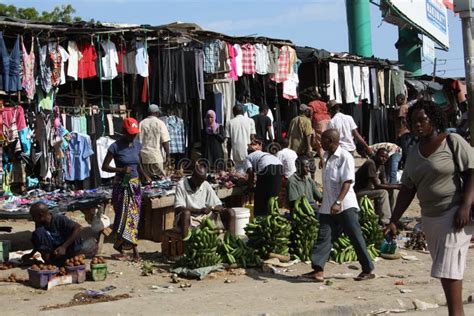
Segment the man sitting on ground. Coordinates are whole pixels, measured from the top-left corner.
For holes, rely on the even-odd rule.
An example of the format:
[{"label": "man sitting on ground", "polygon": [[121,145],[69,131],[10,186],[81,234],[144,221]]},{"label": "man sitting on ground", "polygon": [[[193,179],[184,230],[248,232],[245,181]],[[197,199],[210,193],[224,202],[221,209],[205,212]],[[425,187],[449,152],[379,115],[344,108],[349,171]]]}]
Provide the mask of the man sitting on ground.
[{"label": "man sitting on ground", "polygon": [[305,196],[314,209],[317,207],[316,202],[322,202],[322,194],[318,191],[316,182],[310,177],[310,163],[308,158],[304,156],[299,156],[295,163],[297,171],[288,179],[286,193],[287,191],[287,199],[289,203],[290,209],[293,209],[295,201],[301,196]]},{"label": "man sitting on ground", "polygon": [[235,235],[235,212],[231,209],[224,209],[220,200],[210,184],[206,180],[207,174],[207,170],[205,166],[201,164],[197,164],[191,177],[183,177],[178,183],[176,188],[175,201],[174,205],[176,214],[175,225],[181,231],[182,236],[186,236],[189,229],[200,225],[205,219],[210,218],[217,222],[220,214],[220,217],[226,229]]},{"label": "man sitting on ground", "polygon": [[61,265],[67,259],[80,254],[82,246],[82,241],[80,237],[81,230],[81,226],[67,217],[61,214],[51,214],[46,204],[42,202],[34,203],[30,208],[30,214],[32,219],[35,223],[35,229],[32,235],[33,251],[23,256],[22,260],[29,260],[36,252],[40,252],[42,258],[46,263]]},{"label": "man sitting on ground", "polygon": [[371,199],[375,201],[375,208],[383,224],[389,223],[395,200],[394,190],[401,190],[401,184],[388,184],[386,178],[384,165],[387,161],[389,157],[387,149],[383,148],[379,148],[373,158],[369,158],[357,171],[355,175],[355,182],[354,189],[358,198],[366,195]]}]

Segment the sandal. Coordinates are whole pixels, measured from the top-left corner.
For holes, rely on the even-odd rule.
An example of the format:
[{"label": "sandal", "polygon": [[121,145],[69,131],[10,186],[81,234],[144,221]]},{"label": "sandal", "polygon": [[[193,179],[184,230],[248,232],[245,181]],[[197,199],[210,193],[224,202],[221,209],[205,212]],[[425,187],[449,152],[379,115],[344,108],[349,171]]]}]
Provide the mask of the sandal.
[{"label": "sandal", "polygon": [[375,278],[375,274],[371,273],[362,272],[355,278],[353,279],[356,281],[363,281],[373,279]]},{"label": "sandal", "polygon": [[316,276],[316,275],[317,272],[311,272],[300,275],[298,275],[297,278],[300,279],[314,282],[319,283],[325,282],[324,281],[324,277],[318,276]]}]

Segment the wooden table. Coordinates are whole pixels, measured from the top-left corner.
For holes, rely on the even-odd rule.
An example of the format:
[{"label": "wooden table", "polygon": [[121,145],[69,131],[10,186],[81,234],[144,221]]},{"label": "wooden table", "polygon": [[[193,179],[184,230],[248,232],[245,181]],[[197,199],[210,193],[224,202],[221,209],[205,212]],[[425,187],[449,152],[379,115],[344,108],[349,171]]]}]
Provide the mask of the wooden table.
[{"label": "wooden table", "polygon": [[[169,196],[157,197],[143,197],[141,211],[139,233],[139,238],[160,242],[164,236],[164,231],[173,228],[175,214],[174,207],[175,195],[167,195]],[[244,203],[245,196],[244,195],[245,188],[241,187],[235,187],[230,189],[224,188],[220,188],[216,189],[217,196],[225,203],[226,207],[241,207]]]}]

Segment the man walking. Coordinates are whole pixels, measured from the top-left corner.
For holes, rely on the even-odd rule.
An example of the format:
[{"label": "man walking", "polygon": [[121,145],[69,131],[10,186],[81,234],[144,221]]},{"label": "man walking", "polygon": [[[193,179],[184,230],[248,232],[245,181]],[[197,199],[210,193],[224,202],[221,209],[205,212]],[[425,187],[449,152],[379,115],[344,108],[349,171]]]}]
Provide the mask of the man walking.
[{"label": "man walking", "polygon": [[266,105],[262,105],[259,109],[259,113],[251,118],[254,120],[256,132],[256,139],[261,141],[263,145],[265,151],[269,143],[273,142],[274,137],[273,139],[272,123],[271,119],[267,115],[270,108]]},{"label": "man walking", "polygon": [[358,260],[362,267],[362,272],[354,279],[358,281],[372,279],[376,276],[372,273],[374,266],[368,253],[359,222],[359,212],[357,199],[353,189],[353,185],[355,174],[354,159],[352,155],[341,147],[339,133],[336,129],[328,129],[322,135],[321,144],[325,151],[324,158],[325,162],[323,166],[323,201],[320,210],[320,224],[318,237],[314,245],[311,258],[313,271],[302,276],[316,282],[324,282],[324,267],[330,255],[333,241],[337,240],[342,231],[348,236],[357,254]]},{"label": "man walking", "polygon": [[339,132],[340,136],[340,144],[343,149],[353,154],[356,149],[356,144],[354,143],[354,139],[365,148],[365,151],[370,155],[374,154],[372,150],[367,144],[358,131],[357,126],[352,117],[348,115],[344,114],[340,112],[340,105],[334,100],[330,100],[327,104],[331,119],[327,126],[328,129],[335,129]]},{"label": "man walking", "polygon": [[167,162],[169,162],[169,156],[170,152],[169,147],[170,138],[168,130],[164,122],[159,119],[160,113],[160,108],[155,104],[151,104],[149,107],[149,116],[142,121],[139,126],[139,140],[142,146],[140,154],[144,171],[151,179],[165,175],[164,174],[164,160],[161,152],[164,151],[166,156],[165,157]]},{"label": "man walking", "polygon": [[255,123],[251,118],[245,117],[242,105],[236,104],[233,109],[234,118],[230,120],[226,126],[226,135],[229,159],[234,161],[236,172],[246,172],[246,161],[248,146],[255,137],[256,132],[255,129]]},{"label": "man walking", "polygon": [[288,131],[289,143],[289,148],[295,151],[299,156],[304,155],[311,158],[311,151],[312,149],[311,144],[311,139],[313,134],[312,121],[311,123],[312,110],[305,104],[301,104],[299,107],[300,115],[294,118],[290,122]]}]

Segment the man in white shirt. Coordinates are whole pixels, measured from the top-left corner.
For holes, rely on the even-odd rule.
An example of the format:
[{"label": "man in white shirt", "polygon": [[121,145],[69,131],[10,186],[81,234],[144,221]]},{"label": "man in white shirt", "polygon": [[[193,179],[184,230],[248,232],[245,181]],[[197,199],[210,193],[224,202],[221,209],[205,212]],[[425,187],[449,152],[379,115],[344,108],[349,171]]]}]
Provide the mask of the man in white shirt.
[{"label": "man in white shirt", "polygon": [[296,172],[296,167],[295,162],[298,157],[297,153],[293,150],[289,148],[288,147],[289,144],[288,139],[283,139],[283,138],[278,140],[279,145],[281,146],[279,151],[275,153],[275,155],[281,162],[283,166],[283,174],[286,179],[288,179],[292,174]]},{"label": "man in white shirt", "polygon": [[149,116],[142,121],[139,126],[140,133],[139,134],[139,140],[142,146],[142,149],[140,153],[141,157],[143,170],[150,178],[159,177],[164,175],[164,160],[161,152],[164,151],[166,156],[166,161],[169,161],[169,156],[170,152],[169,147],[170,138],[168,130],[164,122],[159,119],[160,113],[160,108],[155,104],[151,104],[149,107]]},{"label": "man in white shirt", "polygon": [[229,159],[234,161],[236,172],[246,172],[246,163],[245,161],[248,154],[248,146],[255,137],[256,132],[255,128],[255,124],[252,119],[243,116],[244,111],[242,105],[236,104],[233,109],[234,118],[229,121],[226,126],[226,135]]},{"label": "man in white shirt", "polygon": [[189,229],[200,225],[205,219],[210,218],[216,221],[220,217],[225,227],[233,234],[235,234],[235,212],[231,209],[224,209],[220,200],[210,184],[206,181],[207,175],[207,168],[203,165],[197,163],[191,177],[183,177],[178,183],[176,188],[174,208],[176,213],[175,222],[175,227],[179,229],[183,236],[186,236]]},{"label": "man in white shirt", "polygon": [[355,175],[354,157],[340,146],[340,141],[339,132],[334,129],[328,129],[322,135],[321,142],[322,146],[325,151],[324,157],[323,176],[323,201],[320,209],[319,230],[318,237],[314,245],[311,258],[313,271],[302,276],[316,282],[324,282],[324,267],[330,255],[333,240],[337,240],[341,232],[348,236],[356,252],[358,260],[362,267],[362,271],[355,280],[365,280],[372,279],[376,276],[371,272],[375,269],[371,259],[368,253],[359,222],[359,218],[358,214],[359,210],[358,202],[353,187]]},{"label": "man in white shirt", "polygon": [[357,126],[352,117],[344,114],[340,112],[340,105],[334,100],[330,100],[327,104],[328,110],[331,117],[331,121],[327,124],[327,129],[335,129],[339,132],[340,136],[340,144],[343,149],[353,154],[356,149],[356,144],[354,143],[354,139],[363,146],[366,151],[369,155],[374,154],[372,150],[367,144],[358,131]]}]

